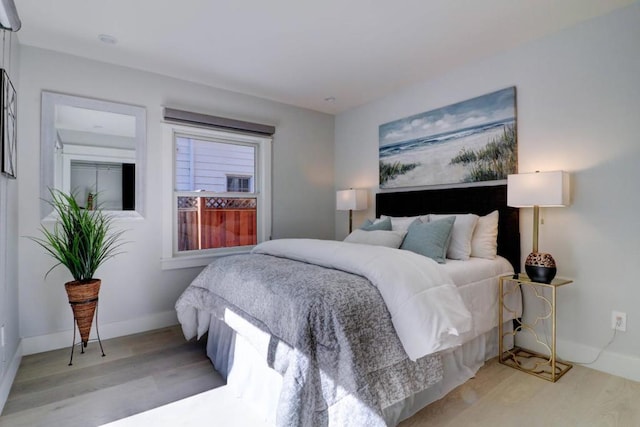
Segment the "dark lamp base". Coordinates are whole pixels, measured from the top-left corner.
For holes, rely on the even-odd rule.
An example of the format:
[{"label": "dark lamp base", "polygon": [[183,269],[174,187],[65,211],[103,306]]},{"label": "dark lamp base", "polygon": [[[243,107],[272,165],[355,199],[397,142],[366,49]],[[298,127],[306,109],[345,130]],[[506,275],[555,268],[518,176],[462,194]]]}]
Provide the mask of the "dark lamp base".
[{"label": "dark lamp base", "polygon": [[551,255],[547,253],[541,253],[531,252],[525,262],[525,270],[531,281],[542,283],[550,283],[556,275],[557,270],[555,261]]}]

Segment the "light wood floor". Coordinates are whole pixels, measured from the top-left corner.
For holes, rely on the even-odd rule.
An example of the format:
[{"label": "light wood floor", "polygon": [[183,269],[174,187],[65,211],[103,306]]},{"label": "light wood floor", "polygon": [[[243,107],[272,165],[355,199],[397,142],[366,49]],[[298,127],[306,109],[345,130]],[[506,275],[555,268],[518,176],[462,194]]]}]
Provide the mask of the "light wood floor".
[{"label": "light wood floor", "polygon": [[[90,343],[88,353],[74,357],[74,366],[68,367],[68,350],[60,350],[24,357],[0,421],[0,426],[95,426],[141,412],[224,384],[206,357],[203,343],[185,342],[179,329],[175,327],[104,341],[106,358],[100,357],[97,343]],[[499,364],[495,358],[486,364],[474,378],[403,423],[401,427],[427,426],[432,427],[503,426],[534,427],[609,426],[640,427],[640,384],[577,365],[557,382],[553,384]]]},{"label": "light wood floor", "polygon": [[399,427],[414,427],[421,426],[438,427],[507,426],[530,427],[588,427],[603,426],[640,427],[640,383],[628,380],[576,365],[557,382],[553,383],[500,364],[495,357],[477,372],[475,377],[451,392],[444,398],[430,405],[408,420],[402,423]]},{"label": "light wood floor", "polygon": [[84,354],[75,351],[73,366],[69,366],[69,348],[27,356],[23,358],[0,420],[0,427],[27,426],[63,426],[67,427],[96,426],[125,417],[223,385],[224,381],[215,371],[206,355],[204,342],[186,342],[178,326],[102,341],[106,357],[102,358],[97,342],[90,342]]}]

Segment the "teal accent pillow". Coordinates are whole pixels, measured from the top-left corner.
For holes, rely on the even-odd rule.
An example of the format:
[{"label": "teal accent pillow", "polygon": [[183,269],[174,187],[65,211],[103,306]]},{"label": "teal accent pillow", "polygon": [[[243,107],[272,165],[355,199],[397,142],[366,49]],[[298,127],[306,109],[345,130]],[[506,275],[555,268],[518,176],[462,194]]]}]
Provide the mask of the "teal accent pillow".
[{"label": "teal accent pillow", "polygon": [[371,220],[367,219],[360,227],[361,230],[368,231],[380,230],[385,231],[391,231],[392,229],[391,218],[386,218],[377,222],[372,222]]},{"label": "teal accent pillow", "polygon": [[400,248],[420,254],[433,259],[439,263],[445,263],[445,259],[451,236],[453,227],[456,217],[452,216],[430,222],[424,223],[419,220],[414,221],[409,227],[405,238]]}]

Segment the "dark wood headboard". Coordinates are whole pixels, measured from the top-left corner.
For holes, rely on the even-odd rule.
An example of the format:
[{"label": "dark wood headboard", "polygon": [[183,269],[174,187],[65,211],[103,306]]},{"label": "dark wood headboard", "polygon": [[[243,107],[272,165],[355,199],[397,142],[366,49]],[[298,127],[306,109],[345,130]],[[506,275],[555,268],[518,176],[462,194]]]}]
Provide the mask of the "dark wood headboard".
[{"label": "dark wood headboard", "polygon": [[472,213],[483,216],[495,210],[499,210],[498,254],[510,261],[516,272],[520,272],[521,257],[519,225],[519,209],[507,206],[507,185],[492,186],[473,187],[397,192],[386,192],[376,194],[376,218],[381,215],[394,216],[413,216],[431,213],[441,214],[446,213],[458,214],[467,213]]}]

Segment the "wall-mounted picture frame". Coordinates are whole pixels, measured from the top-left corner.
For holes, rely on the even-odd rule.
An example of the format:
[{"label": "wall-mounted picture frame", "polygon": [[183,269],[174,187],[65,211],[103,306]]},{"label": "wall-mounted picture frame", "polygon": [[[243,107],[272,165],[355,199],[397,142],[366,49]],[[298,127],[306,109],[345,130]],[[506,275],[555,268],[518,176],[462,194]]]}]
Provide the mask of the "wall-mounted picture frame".
[{"label": "wall-mounted picture frame", "polygon": [[444,107],[396,120],[379,126],[379,181],[381,189],[422,186],[466,184],[505,180],[507,175],[517,173],[516,87],[509,87],[504,89]]},{"label": "wall-mounted picture frame", "polygon": [[0,86],[1,90],[0,105],[0,110],[2,113],[0,116],[0,140],[2,145],[1,158],[2,173],[7,176],[14,179],[17,178],[17,140],[16,123],[17,105],[16,92],[14,87],[10,80],[6,70],[0,68]]}]

